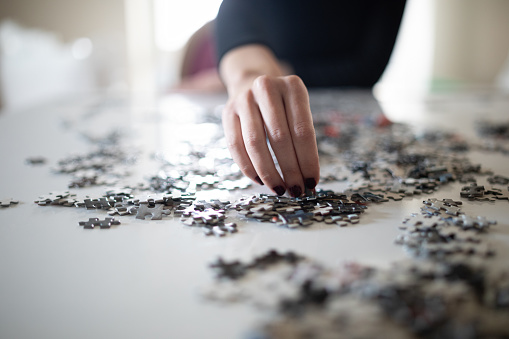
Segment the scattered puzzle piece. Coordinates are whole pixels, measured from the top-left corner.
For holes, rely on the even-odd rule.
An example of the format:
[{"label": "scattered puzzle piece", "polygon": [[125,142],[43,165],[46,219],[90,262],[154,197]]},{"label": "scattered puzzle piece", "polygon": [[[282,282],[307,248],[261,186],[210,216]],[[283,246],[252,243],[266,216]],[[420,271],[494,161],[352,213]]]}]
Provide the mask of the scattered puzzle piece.
[{"label": "scattered puzzle piece", "polygon": [[59,205],[61,206],[72,207],[76,201],[75,199],[76,195],[72,194],[68,191],[64,191],[60,192],[51,192],[47,195],[40,196],[35,202],[40,206]]},{"label": "scattered puzzle piece", "polygon": [[113,218],[106,218],[103,220],[98,219],[100,218],[89,218],[89,220],[85,222],[84,221],[80,222],[79,221],[79,225],[84,227],[86,229],[92,229],[96,227],[98,227],[102,229],[109,228],[113,225],[120,225],[120,221],[117,220]]},{"label": "scattered puzzle piece", "polygon": [[464,229],[474,229],[480,231],[486,230],[489,226],[497,224],[495,223],[497,222],[493,220],[489,220],[485,217],[479,216],[475,217],[471,217],[466,215],[462,215],[460,216],[453,219],[453,220],[455,224],[460,226]]},{"label": "scattered puzzle piece", "polygon": [[7,198],[9,199],[4,199],[0,200],[0,207],[10,207],[10,206],[18,204],[19,202],[18,200],[14,200],[11,198]]},{"label": "scattered puzzle piece", "polygon": [[146,205],[140,205],[136,212],[136,218],[139,219],[145,219],[146,216],[151,216],[150,220],[162,220],[162,216],[165,215],[170,215],[172,210],[164,209],[164,205],[160,204],[158,204],[154,206],[156,207],[149,207]]},{"label": "scattered puzzle piece", "polygon": [[461,211],[460,207],[453,206],[448,202],[444,201],[440,201],[434,198],[423,201],[423,203],[429,207],[429,208],[438,212],[442,211],[443,210],[446,214],[455,216],[459,214]]}]

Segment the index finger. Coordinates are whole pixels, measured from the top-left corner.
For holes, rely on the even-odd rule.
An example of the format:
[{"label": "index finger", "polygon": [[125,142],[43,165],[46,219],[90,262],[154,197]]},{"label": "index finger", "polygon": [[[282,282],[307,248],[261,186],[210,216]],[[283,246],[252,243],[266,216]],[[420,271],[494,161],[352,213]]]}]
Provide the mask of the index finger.
[{"label": "index finger", "polygon": [[286,84],[285,88],[284,103],[287,110],[287,114],[289,126],[292,138],[300,169],[303,176],[305,186],[309,189],[313,189],[319,181],[320,170],[319,165],[319,159],[315,132],[309,102],[309,98],[307,90],[304,84],[300,78],[296,76],[289,76],[284,80]]}]

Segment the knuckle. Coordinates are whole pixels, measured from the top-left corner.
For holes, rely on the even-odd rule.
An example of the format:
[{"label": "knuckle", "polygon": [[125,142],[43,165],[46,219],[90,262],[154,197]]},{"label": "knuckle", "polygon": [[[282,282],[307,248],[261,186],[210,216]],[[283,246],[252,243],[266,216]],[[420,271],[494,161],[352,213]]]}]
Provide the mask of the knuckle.
[{"label": "knuckle", "polygon": [[288,131],[284,131],[283,129],[279,128],[274,128],[269,131],[269,134],[271,138],[272,143],[279,144],[280,144],[289,140],[290,139],[290,135]]},{"label": "knuckle", "polygon": [[304,85],[304,84],[302,80],[299,76],[295,75],[290,75],[285,78],[285,81],[288,87],[292,89],[301,89]]},{"label": "knuckle", "polygon": [[297,123],[293,126],[295,137],[299,139],[303,139],[307,140],[316,138],[315,137],[315,131],[312,125],[309,124],[305,122],[301,122]]},{"label": "knuckle", "polygon": [[274,80],[271,76],[265,75],[261,75],[254,80],[254,88],[258,89],[261,91],[266,92],[270,92],[273,90],[274,84]]},{"label": "knuckle", "polygon": [[265,142],[265,139],[259,137],[258,135],[254,134],[248,134],[244,136],[244,142],[247,148],[258,149],[262,147]]}]

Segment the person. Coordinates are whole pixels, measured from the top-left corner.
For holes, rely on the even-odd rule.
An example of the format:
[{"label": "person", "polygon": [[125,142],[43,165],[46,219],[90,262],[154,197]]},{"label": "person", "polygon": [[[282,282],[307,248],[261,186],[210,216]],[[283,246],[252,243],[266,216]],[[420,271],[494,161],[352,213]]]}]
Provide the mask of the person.
[{"label": "person", "polygon": [[[291,197],[300,197],[306,188],[313,191],[319,180],[319,159],[307,87],[372,87],[383,73],[391,54],[404,10],[405,0],[358,0],[354,1],[304,0],[223,0],[216,19],[216,44],[219,72],[228,93],[228,100],[222,115],[223,126],[228,147],[233,159],[245,175],[262,185],[266,185],[279,195],[283,195],[287,190]],[[282,173],[281,177],[272,158],[267,139],[274,153]]]},{"label": "person", "polygon": [[182,64],[180,68],[180,77],[179,82],[170,90],[174,91],[195,92],[204,92],[215,93],[224,92],[225,88],[218,74],[216,57],[214,32],[215,20],[208,22],[201,27],[190,37],[183,50],[184,54]]}]

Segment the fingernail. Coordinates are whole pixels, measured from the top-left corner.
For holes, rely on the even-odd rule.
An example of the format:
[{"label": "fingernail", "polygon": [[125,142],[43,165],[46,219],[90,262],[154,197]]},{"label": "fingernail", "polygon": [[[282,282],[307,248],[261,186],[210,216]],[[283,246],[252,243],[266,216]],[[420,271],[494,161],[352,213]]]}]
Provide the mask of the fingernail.
[{"label": "fingernail", "polygon": [[265,185],[264,184],[258,175],[257,177],[256,175],[255,180],[256,182],[261,185]]},{"label": "fingernail", "polygon": [[290,195],[293,197],[300,197],[302,194],[302,190],[300,186],[296,185],[289,189]]},{"label": "fingernail", "polygon": [[284,187],[279,185],[279,186],[274,187],[273,189],[276,193],[279,197],[280,196],[284,195],[286,191]]},{"label": "fingernail", "polygon": [[315,179],[313,178],[308,178],[304,180],[305,186],[306,188],[311,189],[315,188],[317,184]]}]

